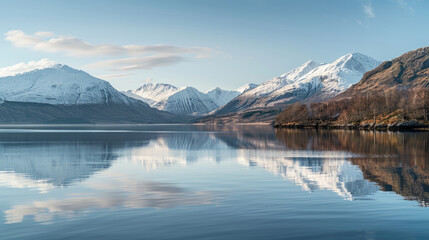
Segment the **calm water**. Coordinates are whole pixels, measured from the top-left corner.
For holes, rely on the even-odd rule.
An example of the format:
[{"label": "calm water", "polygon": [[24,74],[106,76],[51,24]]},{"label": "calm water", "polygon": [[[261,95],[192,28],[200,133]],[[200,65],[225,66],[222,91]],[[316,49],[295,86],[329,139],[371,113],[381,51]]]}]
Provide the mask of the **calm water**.
[{"label": "calm water", "polygon": [[140,126],[56,127],[40,128],[35,125],[19,130],[11,127],[0,130],[0,239],[235,239],[429,239],[429,139],[428,132],[408,133],[395,133],[347,131],[284,130],[276,131],[269,127]]}]

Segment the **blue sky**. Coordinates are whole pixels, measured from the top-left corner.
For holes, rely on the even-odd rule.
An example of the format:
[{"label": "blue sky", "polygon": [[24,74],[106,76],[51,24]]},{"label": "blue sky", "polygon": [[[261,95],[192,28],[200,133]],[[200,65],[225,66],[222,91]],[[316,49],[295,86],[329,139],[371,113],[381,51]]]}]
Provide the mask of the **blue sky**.
[{"label": "blue sky", "polygon": [[316,0],[274,1],[244,0],[224,1],[220,0],[132,1],[85,1],[81,0],[65,1],[6,1],[0,7],[0,31],[2,35],[0,42],[0,67],[5,73],[5,67],[15,65],[14,70],[28,67],[28,62],[42,60],[66,64],[107,80],[120,90],[133,89],[146,82],[162,82],[180,86],[194,86],[203,91],[217,87],[233,89],[250,82],[259,83],[286,72],[311,59],[320,62],[330,62],[347,53],[360,52],[382,61],[391,59],[407,51],[428,45],[429,41],[429,1],[419,0],[346,0]]}]

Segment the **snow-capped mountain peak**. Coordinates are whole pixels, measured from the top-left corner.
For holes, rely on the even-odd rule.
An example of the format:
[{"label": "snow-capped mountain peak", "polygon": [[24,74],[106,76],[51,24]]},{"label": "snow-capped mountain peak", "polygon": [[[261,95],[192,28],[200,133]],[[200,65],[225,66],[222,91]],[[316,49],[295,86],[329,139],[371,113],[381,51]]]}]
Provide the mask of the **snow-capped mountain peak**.
[{"label": "snow-capped mountain peak", "polygon": [[335,61],[332,64],[340,68],[347,68],[347,69],[359,71],[359,72],[364,73],[369,69],[373,69],[374,65],[378,65],[379,61],[373,59],[367,56],[360,53],[350,53],[339,58]]},{"label": "snow-capped mountain peak", "polygon": [[254,84],[249,84],[232,91],[223,90],[219,88],[203,93],[192,87],[179,88],[166,84],[147,84],[131,92],[136,95],[142,100],[159,109],[182,114],[203,114],[211,112],[222,114],[227,113],[255,108],[261,108],[281,106],[299,101],[319,101],[328,99],[333,97],[345,90],[360,80],[364,73],[376,67],[380,63],[369,57],[359,53],[352,53],[343,56],[331,63],[321,64],[311,60],[292,70],[278,77],[276,77],[258,86]]},{"label": "snow-capped mountain peak", "polygon": [[360,53],[352,53],[343,56],[331,63],[320,64],[313,61],[309,61],[298,67],[280,76],[263,83],[255,88],[242,94],[226,105],[215,112],[221,114],[257,108],[261,108],[281,106],[299,101],[305,101],[310,102],[326,100],[335,96],[342,92],[360,80],[364,73],[373,69],[380,64],[380,62]]},{"label": "snow-capped mountain peak", "polygon": [[288,81],[288,83],[290,83],[298,79],[306,74],[315,68],[319,66],[320,66],[320,64],[312,60],[309,60],[302,65],[296,68],[291,71],[280,76],[280,78],[282,78]]},{"label": "snow-capped mountain peak", "polygon": [[134,94],[145,99],[147,99],[151,100],[155,102],[161,101],[179,90],[178,88],[169,84],[153,83],[148,83],[143,85],[135,90],[131,91]]},{"label": "snow-capped mountain peak", "polygon": [[298,67],[278,77],[276,77],[242,94],[244,95],[253,96],[262,96],[267,95],[285,86],[296,82],[308,73],[316,68],[321,65],[311,60]]},{"label": "snow-capped mountain peak", "polygon": [[19,63],[14,65],[1,68],[0,69],[0,77],[14,76],[25,73],[30,72],[34,70],[39,70],[47,68],[52,68],[56,63],[50,59],[44,58],[45,59],[41,59],[38,61],[32,61],[25,63]]},{"label": "snow-capped mountain peak", "polygon": [[259,86],[258,84],[250,83],[245,85],[244,85],[236,89],[235,91],[242,93],[246,92],[247,91],[251,90],[257,87],[258,86]]},{"label": "snow-capped mountain peak", "polygon": [[66,65],[56,64],[42,69],[36,69],[28,72],[6,77],[0,78],[0,98],[8,101],[42,103],[58,105],[95,104],[104,104],[115,103],[128,104],[133,100],[125,96],[112,87],[108,82],[94,77],[85,72],[72,68]]},{"label": "snow-capped mountain peak", "polygon": [[364,73],[373,69],[380,64],[380,62],[363,54],[357,53],[350,53],[352,54],[347,54],[337,59],[333,63],[324,64],[314,69],[304,76],[298,81],[302,84],[305,84],[312,80],[320,83],[324,90],[329,96],[323,97],[325,99],[331,97],[340,93],[359,81],[362,77]]},{"label": "snow-capped mountain peak", "polygon": [[167,111],[178,114],[191,115],[198,115],[205,114],[225,104],[241,93],[237,91],[230,91],[217,88],[204,93],[193,87],[184,87],[178,88],[169,84],[154,83],[149,83],[142,86],[135,90],[128,90],[125,94],[136,99],[141,100],[158,109]]},{"label": "snow-capped mountain peak", "polygon": [[45,67],[45,68],[40,69],[40,70],[47,69],[55,69],[60,70],[66,72],[71,72],[69,73],[75,72],[73,73],[79,72],[84,73],[88,75],[90,75],[81,70],[76,69],[64,64],[53,64],[53,65]]},{"label": "snow-capped mountain peak", "polygon": [[214,109],[218,107],[211,97],[203,93],[192,87],[182,87],[172,94],[160,101],[153,104],[153,106],[159,109],[174,113],[180,114],[191,115],[197,115],[207,113]]},{"label": "snow-capped mountain peak", "polygon": [[215,102],[217,106],[223,106],[234,98],[238,96],[242,92],[234,91],[230,91],[221,89],[218,87],[214,89],[205,93]]}]

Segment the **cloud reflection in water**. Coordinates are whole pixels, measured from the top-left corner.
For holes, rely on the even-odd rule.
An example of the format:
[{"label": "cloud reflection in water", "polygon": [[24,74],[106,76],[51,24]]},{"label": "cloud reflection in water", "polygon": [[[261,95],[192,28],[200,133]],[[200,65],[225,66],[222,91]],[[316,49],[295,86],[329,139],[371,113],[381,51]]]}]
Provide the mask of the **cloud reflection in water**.
[{"label": "cloud reflection in water", "polygon": [[96,183],[92,185],[95,191],[93,194],[80,194],[71,196],[67,198],[37,201],[34,201],[28,204],[18,205],[13,206],[10,210],[5,210],[5,223],[7,224],[23,222],[25,216],[33,216],[36,222],[50,223],[56,217],[69,217],[97,209],[132,208],[169,208],[181,206],[186,206],[205,205],[212,204],[217,198],[214,193],[202,191],[200,192],[190,192],[185,189],[172,184],[141,180],[124,179],[109,185]]}]

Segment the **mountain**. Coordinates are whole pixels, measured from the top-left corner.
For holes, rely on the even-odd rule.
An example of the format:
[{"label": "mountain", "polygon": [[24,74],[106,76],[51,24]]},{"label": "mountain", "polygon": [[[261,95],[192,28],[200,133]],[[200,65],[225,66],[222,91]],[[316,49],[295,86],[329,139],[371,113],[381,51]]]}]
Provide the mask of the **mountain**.
[{"label": "mountain", "polygon": [[311,102],[321,101],[329,99],[337,95],[345,90],[355,83],[360,80],[364,73],[375,68],[380,63],[369,57],[359,53],[352,53],[341,57],[331,63],[325,64],[320,64],[313,61],[308,61],[301,66],[287,73],[263,83],[257,87],[242,94],[215,112],[217,114],[226,114],[236,112],[242,112],[254,109],[263,108],[278,108],[298,101]]},{"label": "mountain", "polygon": [[41,103],[57,105],[97,104],[124,104],[129,105],[133,101],[116,90],[107,82],[92,76],[82,71],[74,69],[65,65],[57,64],[47,68],[36,70],[17,75],[0,78],[0,94],[1,98],[8,101]]},{"label": "mountain", "polygon": [[394,130],[408,130],[416,128],[422,128],[429,125],[429,47],[424,47],[404,54],[392,60],[384,62],[374,69],[365,73],[361,80],[347,90],[327,101],[306,105],[295,104],[290,106],[277,116],[276,126],[283,127],[294,127],[298,126],[315,127],[343,127],[359,129]]},{"label": "mountain", "polygon": [[218,107],[214,101],[207,95],[203,93],[192,87],[184,87],[179,89],[175,92],[166,98],[154,104],[153,106],[161,110],[167,111],[173,113],[185,115],[198,115],[202,114],[207,113]]},{"label": "mountain", "polygon": [[106,81],[94,77],[85,72],[77,70],[65,65],[57,64],[41,69],[39,69],[13,76],[4,77],[0,78],[0,99],[2,99],[0,107],[0,122],[5,123],[36,123],[59,122],[108,123],[133,122],[139,123],[152,122],[176,122],[177,118],[171,114],[154,109],[147,104],[124,95],[115,89]]},{"label": "mountain", "polygon": [[240,92],[238,93],[243,93],[247,91],[251,90],[257,87],[258,86],[259,86],[258,84],[250,83],[245,85],[244,85],[236,89],[235,91]]},{"label": "mountain", "polygon": [[250,89],[256,85],[250,84],[241,87],[240,90],[231,91],[218,88],[212,90],[205,93],[199,91],[192,87],[186,87],[178,88],[169,84],[155,83],[157,84],[149,83],[143,85],[135,90],[130,90],[124,93],[125,95],[145,102],[155,108],[177,114],[186,115],[201,115],[206,114],[224,105],[242,93],[240,91],[246,91],[246,89]]},{"label": "mountain", "polygon": [[336,98],[337,99],[370,93],[376,93],[385,92],[390,89],[429,88],[429,46],[408,52],[390,61],[385,61],[376,68],[371,71],[367,72],[359,82],[343,93]]},{"label": "mountain", "polygon": [[131,91],[131,90],[127,91],[127,93],[131,93],[140,98],[145,99],[144,101],[151,105],[163,100],[167,98],[179,90],[178,88],[169,84],[163,84],[155,83],[157,84],[149,83],[143,85],[135,90]]},{"label": "mountain", "polygon": [[225,90],[218,88],[216,88],[212,90],[205,93],[216,103],[216,104],[218,107],[222,106],[226,104],[230,101],[242,93],[238,91],[233,91]]},{"label": "mountain", "polygon": [[147,103],[152,107],[169,112],[182,115],[199,115],[207,113],[218,107],[218,105],[214,102],[212,98],[192,87],[188,87],[178,88],[169,84],[155,83],[157,84],[149,83],[143,85],[135,90],[128,90],[125,94],[136,99],[142,100]]}]

